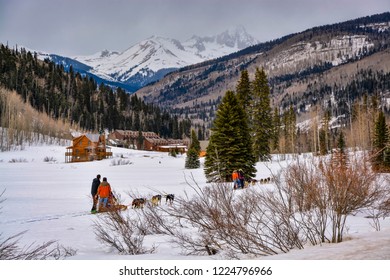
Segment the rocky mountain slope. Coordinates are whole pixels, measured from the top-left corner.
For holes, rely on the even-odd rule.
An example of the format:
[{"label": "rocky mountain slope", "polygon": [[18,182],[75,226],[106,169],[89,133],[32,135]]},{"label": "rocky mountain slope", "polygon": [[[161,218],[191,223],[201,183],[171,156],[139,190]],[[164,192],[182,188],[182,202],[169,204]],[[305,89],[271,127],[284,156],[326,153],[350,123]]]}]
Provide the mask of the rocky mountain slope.
[{"label": "rocky mountain slope", "polygon": [[[176,113],[189,116],[196,122],[210,124],[217,105],[227,90],[234,90],[241,71],[247,69],[252,79],[257,66],[265,69],[270,82],[273,104],[282,110],[292,104],[302,116],[309,111],[311,106],[318,104],[322,106],[328,106],[330,100],[337,100],[331,104],[336,114],[343,114],[347,109],[348,103],[365,93],[371,94],[378,93],[386,97],[390,89],[390,85],[371,81],[385,80],[390,70],[390,13],[384,13],[354,20],[310,29],[296,34],[292,34],[273,41],[259,44],[221,58],[183,68],[168,75],[160,81],[141,89],[135,93],[148,101],[173,109]],[[376,84],[371,87],[367,86],[370,82]],[[356,90],[351,89],[353,83]]]}]

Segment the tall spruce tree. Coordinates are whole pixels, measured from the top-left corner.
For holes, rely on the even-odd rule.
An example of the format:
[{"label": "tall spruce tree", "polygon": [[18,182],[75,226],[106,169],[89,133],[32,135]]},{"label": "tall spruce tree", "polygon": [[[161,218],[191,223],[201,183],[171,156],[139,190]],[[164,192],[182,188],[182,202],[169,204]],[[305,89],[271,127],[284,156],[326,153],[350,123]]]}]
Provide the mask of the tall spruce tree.
[{"label": "tall spruce tree", "polygon": [[296,137],[297,132],[296,127],[296,117],[294,109],[292,105],[290,105],[289,110],[286,111],[283,116],[284,132],[285,143],[285,147],[284,152],[287,153],[293,153],[295,152],[295,148],[297,136]]},{"label": "tall spruce tree", "polygon": [[334,166],[345,167],[347,166],[348,162],[348,156],[345,150],[346,146],[344,135],[342,131],[341,130],[337,137],[336,144],[336,148],[334,152],[332,152],[332,161],[334,165]]},{"label": "tall spruce tree", "polygon": [[379,170],[386,170],[390,168],[390,162],[389,153],[390,155],[389,142],[390,138],[389,129],[386,123],[385,116],[383,112],[384,111],[380,111],[378,115],[377,119],[375,123],[375,130],[373,144],[374,151],[375,157],[373,158],[375,167]]},{"label": "tall spruce tree", "polygon": [[191,133],[191,142],[188,150],[185,164],[185,168],[188,169],[195,169],[200,167],[199,154],[201,149],[200,147],[200,143],[196,135],[195,130],[192,130]]},{"label": "tall spruce tree", "polygon": [[380,111],[377,118],[375,125],[374,146],[375,149],[380,150],[387,146],[387,145],[389,141],[389,131],[388,127],[386,123],[385,116],[383,112],[384,111]]},{"label": "tall spruce tree", "polygon": [[270,159],[270,142],[272,138],[272,132],[273,128],[272,121],[272,115],[270,101],[270,89],[268,83],[267,77],[263,69],[257,68],[255,74],[255,78],[252,84],[252,117],[253,125],[252,129],[253,147],[254,155],[262,161],[266,161]]},{"label": "tall spruce tree", "polygon": [[199,155],[200,151],[201,153],[201,149],[200,142],[199,141],[196,133],[195,130],[192,129],[191,132],[191,142],[190,147],[193,147]]},{"label": "tall spruce tree", "polygon": [[250,114],[251,94],[251,89],[249,77],[248,72],[247,70],[242,70],[240,79],[237,84],[236,89],[236,95],[238,99],[239,102],[246,111]]},{"label": "tall spruce tree", "polygon": [[208,180],[212,182],[230,181],[233,170],[238,169],[242,169],[247,178],[253,177],[256,171],[254,166],[256,161],[253,155],[251,138],[249,133],[246,114],[242,107],[239,103],[235,94],[231,91],[227,91],[218,108],[215,119],[213,123],[212,131],[206,152],[205,165],[205,173]]},{"label": "tall spruce tree", "polygon": [[282,125],[281,124],[281,119],[280,115],[279,110],[276,106],[274,109],[273,117],[273,130],[271,144],[273,150],[276,151],[280,151],[280,147],[279,146],[281,129]]}]

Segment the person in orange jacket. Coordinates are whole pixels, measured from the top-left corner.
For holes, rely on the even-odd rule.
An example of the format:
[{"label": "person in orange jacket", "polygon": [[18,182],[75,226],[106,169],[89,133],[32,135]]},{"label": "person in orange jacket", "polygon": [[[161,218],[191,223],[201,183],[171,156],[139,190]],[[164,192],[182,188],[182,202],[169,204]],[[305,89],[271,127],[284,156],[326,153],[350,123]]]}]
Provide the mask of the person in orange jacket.
[{"label": "person in orange jacket", "polygon": [[105,177],[104,176],[103,180],[99,186],[98,189],[96,196],[99,197],[99,210],[103,204],[104,209],[105,208],[107,207],[108,200],[110,196],[111,192],[111,188],[109,183],[107,182],[107,178]]},{"label": "person in orange jacket", "polygon": [[238,170],[234,170],[232,174],[232,180],[234,184],[233,183],[233,188],[236,189],[240,186],[239,175],[240,174],[236,171]]}]

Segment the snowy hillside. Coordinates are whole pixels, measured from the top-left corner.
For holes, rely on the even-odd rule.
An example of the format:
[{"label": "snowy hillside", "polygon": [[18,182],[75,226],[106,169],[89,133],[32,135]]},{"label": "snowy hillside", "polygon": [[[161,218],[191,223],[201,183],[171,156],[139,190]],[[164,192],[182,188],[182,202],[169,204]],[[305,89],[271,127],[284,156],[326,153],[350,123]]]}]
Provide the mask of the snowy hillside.
[{"label": "snowy hillside", "polygon": [[374,48],[374,43],[372,43],[367,35],[345,35],[333,38],[327,42],[322,42],[318,41],[312,42],[308,42],[302,41],[293,45],[289,48],[282,51],[275,56],[267,65],[271,71],[289,71],[307,63],[312,60],[323,63],[329,63],[335,66],[345,63],[352,59],[358,59],[366,54]]}]

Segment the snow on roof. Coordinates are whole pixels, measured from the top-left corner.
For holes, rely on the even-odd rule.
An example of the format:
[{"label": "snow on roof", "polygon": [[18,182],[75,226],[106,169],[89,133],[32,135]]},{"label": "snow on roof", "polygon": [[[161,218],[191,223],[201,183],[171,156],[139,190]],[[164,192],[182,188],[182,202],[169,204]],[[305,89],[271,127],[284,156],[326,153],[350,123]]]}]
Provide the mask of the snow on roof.
[{"label": "snow on roof", "polygon": [[187,148],[187,146],[183,145],[163,145],[158,147],[162,148]]},{"label": "snow on roof", "polygon": [[98,142],[99,140],[100,135],[98,134],[85,134],[87,138],[91,140],[93,142]]}]

